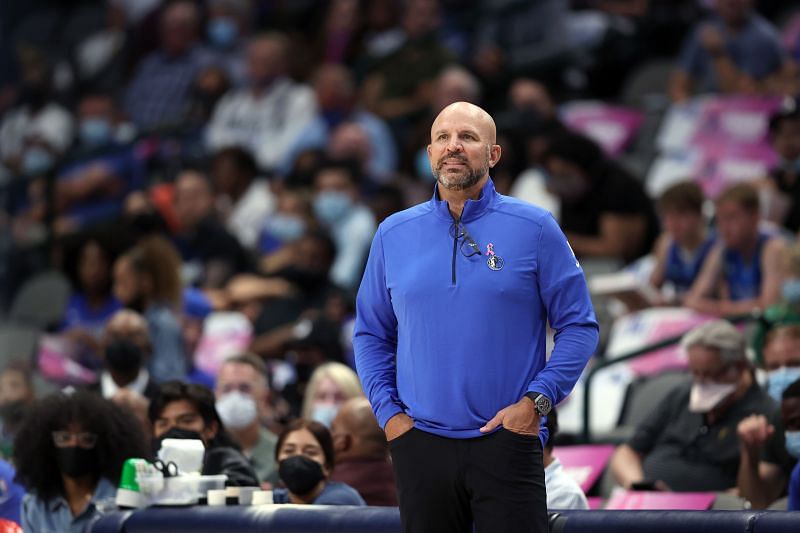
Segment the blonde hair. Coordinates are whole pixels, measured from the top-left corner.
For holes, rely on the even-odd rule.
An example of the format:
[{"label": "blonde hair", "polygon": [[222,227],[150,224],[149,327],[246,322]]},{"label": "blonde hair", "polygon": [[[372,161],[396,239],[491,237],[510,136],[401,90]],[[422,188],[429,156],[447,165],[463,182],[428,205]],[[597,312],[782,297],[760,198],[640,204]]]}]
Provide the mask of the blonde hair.
[{"label": "blonde hair", "polygon": [[342,392],[346,400],[364,395],[358,376],[349,366],[336,362],[329,362],[318,367],[312,374],[304,393],[304,399],[301,414],[302,418],[309,420],[311,419],[314,398],[322,380],[329,377],[339,388]]}]

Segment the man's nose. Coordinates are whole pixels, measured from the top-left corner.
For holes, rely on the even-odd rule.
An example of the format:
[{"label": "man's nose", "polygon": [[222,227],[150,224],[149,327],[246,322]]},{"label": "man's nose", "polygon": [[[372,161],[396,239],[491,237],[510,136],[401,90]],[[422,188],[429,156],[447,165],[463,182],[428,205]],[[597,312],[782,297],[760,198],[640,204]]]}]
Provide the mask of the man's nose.
[{"label": "man's nose", "polygon": [[456,138],[452,138],[447,144],[446,149],[448,153],[457,153],[463,150],[463,146],[461,142]]}]

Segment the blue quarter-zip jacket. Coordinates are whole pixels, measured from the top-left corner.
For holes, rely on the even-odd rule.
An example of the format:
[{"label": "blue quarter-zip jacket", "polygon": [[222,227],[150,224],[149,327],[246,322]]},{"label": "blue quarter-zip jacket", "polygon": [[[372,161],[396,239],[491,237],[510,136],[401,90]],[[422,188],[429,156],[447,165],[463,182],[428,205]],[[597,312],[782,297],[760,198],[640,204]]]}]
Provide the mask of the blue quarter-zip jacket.
[{"label": "blue quarter-zip jacket", "polygon": [[[582,270],[559,227],[548,211],[497,193],[489,178],[478,201],[467,200],[460,220],[482,253],[468,257],[471,247],[454,238],[453,220],[446,202],[439,199],[437,190],[430,201],[392,215],[381,224],[375,236],[357,298],[357,314],[353,341],[358,374],[382,429],[392,416],[404,411],[421,430],[449,438],[480,437],[479,429],[501,409],[518,401],[528,392],[542,393],[556,404],[568,395],[597,345],[598,329]],[[555,333],[555,348],[546,362],[545,341],[548,320]],[[504,263],[500,270],[492,270],[487,264],[489,243]],[[544,442],[547,437],[543,426],[539,434]]]}]

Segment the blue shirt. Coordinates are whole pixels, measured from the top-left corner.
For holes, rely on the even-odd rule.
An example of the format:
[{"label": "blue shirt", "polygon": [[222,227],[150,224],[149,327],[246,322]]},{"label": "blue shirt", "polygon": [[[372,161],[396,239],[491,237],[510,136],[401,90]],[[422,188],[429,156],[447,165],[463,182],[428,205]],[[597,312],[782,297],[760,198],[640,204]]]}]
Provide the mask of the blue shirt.
[{"label": "blue shirt", "polygon": [[16,474],[14,467],[9,462],[0,459],[0,518],[20,523],[20,513],[22,500],[25,495],[25,489],[20,485],[14,482]]},{"label": "blue shirt", "polygon": [[[778,71],[787,59],[787,55],[782,46],[778,32],[767,20],[757,14],[752,14],[744,26],[736,33],[731,35],[724,27],[723,22],[717,18],[709,19],[708,24],[723,32],[726,37],[725,46],[727,53],[737,68],[757,80],[761,80]],[[705,27],[705,23],[695,28],[685,42],[679,58],[679,68],[688,74],[697,85],[698,90],[702,92],[714,92],[719,90],[711,56],[701,42],[701,32]]]},{"label": "blue shirt", "polygon": [[[356,490],[344,483],[328,481],[320,495],[311,503],[315,505],[345,505],[364,506],[366,503]],[[273,490],[273,502],[276,504],[283,504],[290,503],[289,498],[288,490],[283,488],[277,488]]]},{"label": "blue shirt", "polygon": [[[353,340],[357,370],[381,428],[393,416],[404,411],[420,430],[451,438],[481,437],[479,429],[501,409],[520,400],[528,392],[542,393],[555,404],[567,397],[597,345],[598,328],[581,268],[557,223],[547,211],[516,199],[498,194],[489,178],[478,201],[467,200],[460,220],[482,252],[467,258],[469,248],[452,237],[453,220],[446,202],[439,200],[437,190],[431,200],[391,216],[382,223],[372,243],[369,259],[357,298],[357,314]],[[548,362],[545,354],[546,323],[555,330],[555,347]],[[496,271],[489,267],[489,244],[504,266]],[[539,438],[547,440],[543,419]]]},{"label": "blue shirt", "polygon": [[99,481],[91,500],[86,507],[77,517],[73,517],[68,503],[62,495],[45,502],[30,492],[24,497],[22,505],[22,527],[25,532],[46,533],[80,533],[89,532],[93,523],[100,518],[105,511],[115,509],[116,489],[111,482],[104,478]]},{"label": "blue shirt", "polygon": [[82,293],[73,293],[70,298],[67,305],[62,326],[66,330],[79,327],[87,330],[94,334],[99,338],[102,333],[106,323],[116,311],[120,310],[122,306],[118,300],[111,295],[99,309],[93,309],[89,306],[87,298]]},{"label": "blue shirt", "polygon": [[668,252],[665,273],[665,280],[671,283],[675,288],[678,294],[683,294],[687,292],[699,274],[704,262],[715,242],[715,238],[709,237],[702,244],[693,255],[689,258],[684,257],[678,244],[674,241],[670,246]]},{"label": "blue shirt", "polygon": [[798,461],[791,473],[788,490],[788,511],[800,511],[800,461]]},{"label": "blue shirt", "polygon": [[168,307],[161,305],[152,305],[145,311],[144,316],[148,324],[148,328],[152,346],[152,355],[149,360],[149,372],[155,381],[160,382],[171,380],[183,380],[188,372],[188,364],[185,353],[181,328],[177,317]]},{"label": "blue shirt", "polygon": [[762,254],[764,246],[769,239],[769,235],[763,234],[759,235],[755,250],[749,262],[745,261],[740,252],[736,250],[725,248],[722,254],[724,278],[729,290],[729,296],[732,301],[738,301],[757,298],[760,294],[762,277],[761,266]]}]

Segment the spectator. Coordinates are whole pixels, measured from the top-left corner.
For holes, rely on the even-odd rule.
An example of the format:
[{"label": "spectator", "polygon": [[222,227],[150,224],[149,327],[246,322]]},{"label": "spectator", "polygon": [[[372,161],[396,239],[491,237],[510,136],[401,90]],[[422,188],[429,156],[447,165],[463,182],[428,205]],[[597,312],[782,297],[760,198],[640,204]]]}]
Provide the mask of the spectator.
[{"label": "spectator", "polygon": [[358,186],[361,174],[351,163],[334,161],[326,164],[317,171],[314,182],[315,195],[313,203],[315,215],[331,234],[336,246],[336,257],[331,272],[331,280],[342,287],[355,292],[359,283],[376,225],[371,210],[360,202]]},{"label": "spectator", "polygon": [[361,8],[369,9],[357,0],[333,0],[328,5],[320,31],[317,35],[314,47],[315,62],[322,64],[342,64],[352,66],[362,51],[364,30],[362,22]]},{"label": "spectator", "polygon": [[255,249],[260,231],[275,209],[276,200],[268,182],[258,178],[258,170],[255,160],[246,150],[236,147],[219,150],[212,160],[211,172],[217,196],[216,204],[228,229],[246,249]]},{"label": "spectator", "polygon": [[180,229],[175,239],[184,261],[183,272],[184,278],[200,287],[213,289],[220,288],[236,274],[249,271],[252,267],[250,258],[240,243],[224,226],[216,216],[214,209],[214,198],[211,184],[205,174],[196,170],[184,170],[176,177],[174,203],[176,216],[180,225]]},{"label": "spectator", "polygon": [[154,453],[159,449],[163,440],[169,438],[201,440],[206,448],[202,469],[202,475],[211,475],[224,474],[228,476],[226,486],[259,486],[258,479],[250,464],[240,451],[234,440],[228,433],[215,408],[214,393],[209,389],[200,385],[188,385],[175,380],[161,384],[160,393],[150,405],[148,413],[156,446]]},{"label": "spectator", "polygon": [[317,110],[312,90],[307,86],[296,83],[286,76],[289,48],[288,40],[281,34],[271,33],[256,37],[249,43],[247,55],[247,83],[245,87],[231,92],[221,99],[215,110],[207,131],[206,145],[213,150],[231,146],[239,146],[251,151],[262,170],[273,170],[285,156],[300,133],[310,122]]},{"label": "spectator", "polygon": [[181,298],[180,259],[174,248],[162,236],[147,237],[117,260],[114,267],[114,294],[126,308],[142,313],[147,322],[150,339],[152,343],[152,354],[148,366],[150,374],[156,382],[185,378],[187,371],[187,361],[185,355],[177,312],[180,308]]},{"label": "spectator", "polygon": [[301,420],[296,420],[287,427],[279,437],[276,450],[276,460],[279,465],[280,478],[287,488],[283,489],[278,488],[273,490],[274,503],[310,504],[321,505],[365,505],[364,500],[353,488],[343,483],[330,481],[330,476],[335,464],[332,436],[326,427],[317,422]]},{"label": "spectator", "polygon": [[547,186],[549,191],[559,197],[561,204],[561,217],[560,224],[578,258],[607,257],[629,262],[649,252],[658,232],[657,219],[654,208],[641,183],[616,164],[606,158],[598,145],[588,138],[576,133],[566,131],[555,135],[543,157],[543,162],[547,175]]},{"label": "spectator", "polygon": [[358,377],[352,369],[342,363],[334,362],[328,362],[315,369],[305,389],[303,407],[301,417],[307,420],[313,420],[321,423],[329,429],[333,420],[342,406],[347,400],[364,396]]},{"label": "spectator", "polygon": [[755,381],[747,359],[744,337],[728,321],[716,320],[695,328],[682,339],[682,346],[687,351],[689,368],[693,377],[692,384],[680,384],[637,429],[629,442],[618,447],[611,461],[611,469],[618,483],[628,490],[637,482],[653,482],[659,490],[684,491],[725,491],[735,487],[740,459],[736,431],[739,422],[751,414],[762,414],[772,423],[776,423],[778,415],[776,405]]},{"label": "spectator", "polygon": [[660,289],[666,285],[678,301],[686,294],[698,276],[705,261],[714,244],[714,237],[707,231],[702,212],[704,197],[702,189],[694,182],[686,181],[675,184],[664,191],[658,200],[658,208],[664,232],[655,244],[654,253],[656,263],[649,282]]},{"label": "spectator", "polygon": [[72,394],[56,393],[35,404],[19,431],[15,443],[14,460],[19,480],[28,491],[22,506],[22,526],[25,531],[62,531],[89,532],[92,525],[102,514],[115,508],[115,494],[124,461],[130,457],[146,457],[146,447],[143,437],[131,415],[111,402],[85,392],[76,392]]},{"label": "spectator", "polygon": [[[785,438],[787,451],[796,459],[800,459],[800,379],[789,386],[783,393],[781,407],[783,423],[786,429]],[[788,493],[789,493],[788,511],[800,511],[800,461],[798,461],[791,473],[790,477]]]},{"label": "spectator", "polygon": [[[765,508],[780,496],[796,460],[785,453],[783,426],[779,424],[774,425],[763,415],[753,415],[742,420],[737,427],[741,457],[737,486],[742,496],[749,501],[754,508]],[[763,349],[763,362],[767,375],[767,391],[778,404],[791,383],[800,379],[800,325],[783,325],[774,328],[767,334]]]},{"label": "spectator", "polygon": [[211,0],[207,3],[208,13],[208,18],[206,26],[207,38],[217,58],[216,62],[225,66],[229,77],[232,81],[233,85],[238,87],[244,84],[246,79],[245,42],[250,32],[250,21],[249,2],[245,0]]},{"label": "spectator", "polygon": [[324,149],[330,142],[332,132],[343,123],[350,122],[357,124],[366,134],[369,144],[369,156],[366,165],[367,172],[377,180],[383,182],[390,178],[397,165],[397,158],[395,142],[391,132],[385,122],[373,114],[357,105],[357,89],[353,76],[345,66],[334,64],[324,64],[316,70],[312,83],[319,111],[314,118],[293,143],[281,165],[281,172],[284,176],[288,174],[298,154],[308,149]]},{"label": "spectator", "polygon": [[30,406],[35,399],[31,373],[23,362],[12,363],[0,373],[0,455],[7,460],[12,457],[14,439],[23,421]]},{"label": "spectator", "polygon": [[313,215],[310,196],[304,188],[285,186],[277,193],[276,210],[265,222],[260,233],[258,246],[259,250],[265,256],[261,258],[262,269],[268,272],[274,271],[278,268],[291,264],[290,249],[287,245],[303,237],[316,223]]},{"label": "spectator", "polygon": [[271,393],[266,372],[266,367],[262,360],[253,354],[243,354],[228,358],[219,370],[216,383],[216,408],[224,425],[230,430],[231,435],[241,447],[245,455],[249,460],[260,482],[266,481],[269,475],[276,469],[275,456],[277,436],[266,428],[262,421],[266,420],[274,415],[270,402]]},{"label": "spectator", "polygon": [[214,312],[211,299],[202,291],[193,287],[186,287],[183,292],[183,313],[181,317],[181,328],[185,352],[190,360],[190,372],[186,378],[186,382],[204,385],[211,389],[215,388],[215,377],[195,366],[194,361],[203,336],[206,318]]},{"label": "spectator", "polygon": [[545,482],[547,493],[547,506],[548,510],[557,509],[589,509],[588,501],[579,485],[564,469],[558,458],[553,455],[553,443],[558,430],[557,414],[554,408],[547,416],[548,440],[543,450],[543,461],[545,468]]},{"label": "spectator", "polygon": [[367,399],[363,396],[353,398],[343,403],[331,425],[336,461],[331,480],[344,483],[356,489],[369,506],[398,506],[398,501],[394,475],[389,456],[387,442]]},{"label": "spectator", "polygon": [[714,5],[715,12],[710,19],[701,23],[692,31],[684,44],[678,63],[670,81],[669,90],[670,96],[676,101],[686,100],[695,92],[747,93],[751,94],[767,92],[770,87],[791,68],[788,54],[783,50],[777,29],[753,10],[753,0],[717,0]]},{"label": "spectator", "polygon": [[759,200],[757,190],[750,184],[742,183],[730,187],[717,198],[716,205],[717,230],[720,240],[711,251],[698,277],[685,298],[685,305],[703,314],[730,315],[749,312],[755,308],[765,309],[778,301],[784,277],[783,257],[785,245],[780,237],[767,234],[759,230]]},{"label": "spectator", "polygon": [[12,521],[18,525],[21,521],[21,514],[22,504],[25,494],[25,490],[22,486],[15,482],[16,472],[13,466],[5,460],[0,459],[0,519]]},{"label": "spectator", "polygon": [[771,208],[770,219],[794,233],[800,231],[800,203],[797,199],[800,195],[800,112],[797,108],[797,103],[794,99],[790,99],[790,104],[777,112],[770,118],[769,127],[769,137],[772,147],[780,158],[778,166],[772,169],[766,182]]},{"label": "spectator", "polygon": [[176,125],[186,112],[187,102],[190,86],[201,70],[212,62],[212,57],[198,42],[200,14],[196,3],[190,0],[174,0],[165,4],[159,22],[160,49],[151,53],[140,63],[130,82],[125,95],[125,108],[131,118],[139,127],[148,128]]}]

